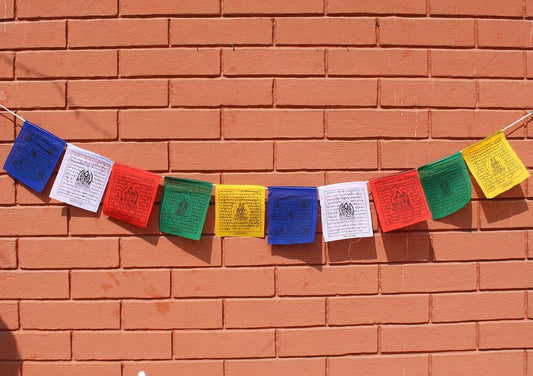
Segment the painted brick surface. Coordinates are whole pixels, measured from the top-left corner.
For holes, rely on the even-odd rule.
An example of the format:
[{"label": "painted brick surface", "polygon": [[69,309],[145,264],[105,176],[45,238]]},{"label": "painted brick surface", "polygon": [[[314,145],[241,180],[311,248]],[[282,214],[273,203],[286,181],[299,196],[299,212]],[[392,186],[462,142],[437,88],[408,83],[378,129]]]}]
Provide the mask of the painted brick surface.
[{"label": "painted brick surface", "polygon": [[[63,139],[117,161],[161,174],[209,181],[216,184],[242,184],[311,186],[365,180],[415,168],[463,149],[533,110],[533,0],[183,0],[100,0],[6,0],[0,4],[0,103]],[[215,238],[214,203],[210,206],[200,242],[160,233],[158,223],[161,188],[146,230],[48,198],[52,181],[40,195],[0,170],[0,376],[76,375],[157,376],[355,376],[533,376],[533,186],[530,179],[494,199],[487,200],[474,180],[472,201],[454,215],[381,234],[375,210],[371,202],[374,237],[324,243],[319,219],[314,243],[272,247],[262,238]],[[532,122],[506,133],[514,149],[533,173]],[[7,157],[22,122],[3,112],[0,117],[0,168]]]}]

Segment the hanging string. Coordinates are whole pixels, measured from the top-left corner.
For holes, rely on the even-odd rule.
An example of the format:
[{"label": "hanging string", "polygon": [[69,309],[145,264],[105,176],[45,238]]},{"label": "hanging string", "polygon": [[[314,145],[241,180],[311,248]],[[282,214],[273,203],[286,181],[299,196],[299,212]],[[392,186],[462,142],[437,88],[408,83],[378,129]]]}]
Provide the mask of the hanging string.
[{"label": "hanging string", "polygon": [[510,128],[523,120],[533,115],[533,110],[526,115],[512,123],[502,129],[503,132],[507,131]]},{"label": "hanging string", "polygon": [[0,103],[0,107],[14,116],[23,122],[26,122],[26,120],[17,114],[1,104]]}]

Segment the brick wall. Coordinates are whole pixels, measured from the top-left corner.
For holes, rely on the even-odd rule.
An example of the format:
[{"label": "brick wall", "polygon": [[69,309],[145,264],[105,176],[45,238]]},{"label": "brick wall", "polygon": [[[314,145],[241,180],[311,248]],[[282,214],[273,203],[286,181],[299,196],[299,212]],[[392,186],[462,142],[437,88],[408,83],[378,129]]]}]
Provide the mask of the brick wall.
[{"label": "brick wall", "polygon": [[[419,166],[454,153],[514,121],[533,108],[533,0],[359,0],[159,0],[149,1],[127,0],[2,0],[0,6],[0,103],[68,141],[117,161],[166,175],[195,178],[215,183],[311,186],[368,179]],[[533,190],[529,181],[488,202],[474,182],[473,202],[451,216],[382,235],[374,213],[375,238],[324,243],[319,233],[314,244],[270,247],[263,238],[214,238],[214,206],[209,212],[204,235],[199,242],[158,233],[157,204],[147,229],[142,229],[48,199],[49,187],[38,195],[1,172],[0,186],[0,374],[7,376],[68,375],[136,376],[143,370],[147,375],[228,376],[466,375],[533,376]],[[533,169],[532,128],[521,127],[508,136],[526,166]],[[3,164],[17,131],[12,116],[0,116],[0,160]]]}]

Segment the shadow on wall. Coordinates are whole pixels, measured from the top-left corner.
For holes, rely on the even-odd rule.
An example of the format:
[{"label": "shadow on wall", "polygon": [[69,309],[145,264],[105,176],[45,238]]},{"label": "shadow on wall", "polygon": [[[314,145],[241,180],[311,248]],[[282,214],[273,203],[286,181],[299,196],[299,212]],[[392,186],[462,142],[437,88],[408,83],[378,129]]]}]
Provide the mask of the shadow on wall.
[{"label": "shadow on wall", "polygon": [[7,325],[0,316],[0,375],[5,376],[19,376],[21,363],[17,345],[14,335],[9,329],[8,325]]}]

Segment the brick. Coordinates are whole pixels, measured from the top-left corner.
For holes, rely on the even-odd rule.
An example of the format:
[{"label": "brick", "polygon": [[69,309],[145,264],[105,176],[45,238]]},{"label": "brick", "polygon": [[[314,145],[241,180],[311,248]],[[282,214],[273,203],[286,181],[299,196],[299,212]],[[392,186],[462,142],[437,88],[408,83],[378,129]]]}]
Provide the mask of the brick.
[{"label": "brick", "polygon": [[390,0],[377,2],[370,0],[359,1],[355,3],[348,0],[328,0],[326,3],[326,10],[328,14],[372,14],[381,15],[385,14],[398,15],[409,15],[411,14],[426,15],[426,2],[422,0]]},{"label": "brick", "polygon": [[[21,362],[17,361],[0,361],[0,372],[4,375],[16,375],[18,376],[20,374]],[[15,344],[12,345],[15,346]]]},{"label": "brick", "polygon": [[67,141],[108,140],[117,139],[117,115],[116,111],[110,110],[76,110],[72,111],[66,110],[58,111],[24,111],[19,114],[23,117],[31,119],[35,124],[42,125],[48,131]]},{"label": "brick", "polygon": [[500,349],[515,348],[520,349],[525,348],[529,348],[533,346],[533,323],[530,321],[508,321],[504,322],[483,322],[479,324],[479,349]]},{"label": "brick", "polygon": [[95,374],[110,376],[121,376],[121,366],[119,362],[35,362],[25,361],[22,366],[24,376],[39,376],[43,374],[62,376],[68,376],[72,375],[81,376],[91,376]]},{"label": "brick", "polygon": [[[8,144],[0,144],[0,160],[2,163],[2,167],[3,165],[3,164],[6,160],[11,149],[13,145],[12,143]],[[6,174],[6,172],[2,169],[1,171],[0,169],[0,173]]]},{"label": "brick", "polygon": [[533,94],[533,85],[528,81],[516,81],[506,80],[490,81],[484,80],[479,82],[479,106],[483,108],[515,108],[517,109],[533,107],[533,102],[528,97]]},{"label": "brick", "polygon": [[119,69],[121,77],[151,77],[162,76],[166,77],[171,76],[218,76],[220,73],[220,52],[215,49],[170,49],[138,49],[124,50],[120,51],[120,62]]},{"label": "brick", "polygon": [[[170,168],[174,171],[243,171],[250,170],[259,171],[271,170],[273,167],[273,143],[268,141],[248,142],[231,141],[223,142],[191,142],[170,142]],[[209,153],[205,152],[209,149]]]},{"label": "brick", "polygon": [[507,232],[484,232],[462,233],[438,233],[432,234],[432,240],[434,259],[436,261],[456,261],[489,260],[523,259],[526,252],[525,245],[525,233],[518,231]]},{"label": "brick", "polygon": [[458,294],[434,294],[432,300],[432,322],[439,322],[483,321],[487,320],[520,319],[524,317],[524,294],[521,292],[505,292],[501,293],[483,292],[478,293]]},{"label": "brick", "polygon": [[158,139],[164,140],[177,139],[218,139],[220,136],[220,110],[164,110],[134,110],[120,111],[119,115],[120,133],[122,140],[135,140]]},{"label": "brick", "polygon": [[379,35],[380,45],[385,46],[430,46],[453,47],[474,47],[474,21],[465,19],[406,18],[384,18],[380,20]]},{"label": "brick", "polygon": [[405,229],[408,231],[438,231],[461,230],[477,230],[478,214],[478,206],[475,201],[471,201],[462,208],[456,212],[444,218],[422,222],[409,226]]},{"label": "brick", "polygon": [[519,376],[523,375],[524,356],[523,352],[514,351],[504,352],[499,351],[497,352],[487,352],[454,354],[438,354],[432,355],[432,375],[437,376],[443,376],[451,374],[478,375],[511,376]]},{"label": "brick", "polygon": [[125,79],[123,80],[85,80],[73,81],[69,83],[68,100],[69,106],[73,108],[116,107],[160,107],[168,105],[168,84],[166,80],[151,79]]},{"label": "brick", "polygon": [[466,350],[474,350],[476,347],[476,323],[462,323],[460,324],[418,325],[397,325],[383,326],[381,333],[381,352],[386,353],[432,352],[437,351]]},{"label": "brick", "polygon": [[119,266],[119,262],[118,239],[114,238],[46,238],[41,237],[37,238],[25,238],[19,239],[18,252],[20,267],[24,269],[66,269],[89,268],[115,268]]},{"label": "brick", "polygon": [[530,209],[530,201],[518,200],[492,201],[485,201],[481,203],[480,224],[481,229],[505,229],[510,228],[514,229],[523,228],[530,228],[532,223],[533,215]]},{"label": "brick", "polygon": [[15,180],[7,175],[5,176],[0,176],[0,204],[5,205],[13,205],[15,202]]},{"label": "brick", "polygon": [[[304,168],[310,170],[339,169],[369,169],[377,167],[377,146],[375,141],[282,141],[277,143],[276,154],[276,170],[296,170]],[[312,160],[306,157],[312,149]]]},{"label": "brick", "polygon": [[408,233],[392,232],[390,233],[375,233],[374,237],[364,238],[355,242],[351,239],[333,242],[328,244],[328,259],[330,263],[380,263],[430,261],[430,255],[431,244],[429,236],[423,233]]},{"label": "brick", "polygon": [[300,48],[296,49],[286,48],[255,48],[253,49],[240,49],[232,50],[228,49],[223,51],[223,72],[225,76],[323,76],[325,72],[324,50],[318,49],[306,49]]},{"label": "brick", "polygon": [[4,23],[5,31],[0,42],[0,50],[44,49],[49,48],[64,48],[66,45],[66,21],[39,21],[19,22],[15,21]]},{"label": "brick", "polygon": [[4,7],[3,18],[4,20],[13,19],[15,15],[15,1],[13,0],[8,0],[4,2]]},{"label": "brick", "polygon": [[[511,146],[515,151],[518,156],[522,161],[526,168],[532,168],[533,166],[533,157],[530,155],[529,150],[529,145],[528,141],[524,140],[511,140],[509,141]],[[523,194],[520,198],[524,198]]]},{"label": "brick", "polygon": [[533,53],[531,52],[526,52],[527,61],[526,63],[526,67],[527,77],[529,78],[533,77]]},{"label": "brick", "polygon": [[154,204],[149,220],[147,228],[142,228],[104,215],[100,212],[94,213],[79,208],[69,207],[70,220],[69,221],[69,235],[74,236],[99,235],[134,235],[138,236],[145,235],[159,235],[159,225],[157,219],[159,215],[159,206]]},{"label": "brick", "polygon": [[472,291],[476,289],[476,280],[477,272],[475,263],[453,264],[426,264],[404,265],[385,265],[381,267],[381,293],[388,293],[436,292],[457,291]]},{"label": "brick", "polygon": [[5,301],[0,302],[0,330],[14,330],[19,328],[19,315],[18,302],[14,301],[13,302]]},{"label": "brick", "polygon": [[288,2],[281,0],[277,0],[266,2],[259,2],[251,0],[226,0],[223,4],[223,15],[286,15],[295,14],[302,15],[323,14],[323,0],[307,0],[296,2]]},{"label": "brick", "polygon": [[123,362],[124,376],[137,376],[140,370],[144,371],[147,375],[163,375],[186,376],[202,376],[206,375],[215,376],[223,376],[224,369],[223,361],[212,361],[208,360],[192,361],[181,361],[147,361]]},{"label": "brick", "polygon": [[465,148],[469,144],[465,141],[445,141],[427,140],[405,141],[391,140],[391,141],[381,141],[381,167],[385,169],[395,169],[416,168],[448,156],[457,152]]},{"label": "brick", "polygon": [[67,231],[67,222],[66,209],[59,207],[0,207],[0,236],[30,236],[37,235],[41,236],[52,235],[66,235]]},{"label": "brick", "polygon": [[328,362],[329,376],[341,376],[349,374],[356,376],[393,376],[397,375],[414,376],[428,376],[428,355],[386,356],[380,355],[378,356],[368,356],[346,357],[330,358]]},{"label": "brick", "polygon": [[265,18],[249,18],[227,19],[222,18],[206,19],[199,19],[172,19],[170,23],[170,42],[172,46],[181,45],[189,46],[208,45],[223,45],[227,46],[250,45],[272,45],[272,20]]},{"label": "brick", "polygon": [[68,26],[68,43],[70,47],[115,47],[154,46],[166,46],[168,43],[168,19],[95,19],[93,20],[70,20]]},{"label": "brick", "polygon": [[0,340],[3,350],[0,354],[0,360],[69,360],[71,355],[70,346],[70,332],[64,332],[31,331],[15,332],[9,332],[5,331],[0,333]]},{"label": "brick", "polygon": [[374,45],[376,44],[375,18],[281,18],[276,20],[275,27],[276,28],[275,39],[277,45]]},{"label": "brick", "polygon": [[323,172],[265,172],[243,173],[236,172],[234,173],[223,173],[223,180],[225,184],[251,184],[267,186],[309,186],[314,187],[323,185],[325,181]]},{"label": "brick", "polygon": [[482,16],[513,17],[522,17],[522,2],[519,0],[514,0],[503,3],[496,0],[492,0],[488,1],[480,0],[465,2],[458,0],[449,1],[441,0],[433,0],[430,5],[430,11],[431,15],[452,16],[464,15],[467,16]]},{"label": "brick", "polygon": [[287,138],[291,139],[296,138],[322,138],[324,134],[323,121],[323,112],[319,110],[275,110],[233,109],[223,110],[223,130],[225,139],[280,139]]},{"label": "brick", "polygon": [[425,295],[391,296],[380,296],[348,297],[328,298],[328,325],[335,325],[388,324],[397,323],[427,323],[429,320],[429,297]]},{"label": "brick", "polygon": [[111,159],[114,161],[133,166],[136,168],[152,171],[168,171],[168,146],[166,142],[144,142],[140,143],[132,142],[96,142],[94,143],[86,143],[79,146]]},{"label": "brick", "polygon": [[167,16],[170,15],[218,15],[220,11],[219,0],[207,0],[185,1],[176,2],[171,0],[160,0],[149,4],[141,1],[133,0],[125,0],[120,2],[120,11],[121,15],[126,16],[157,15]]},{"label": "brick", "polygon": [[326,132],[329,139],[364,138],[428,138],[428,112],[423,110],[406,111],[390,110],[327,110]]},{"label": "brick", "polygon": [[170,332],[158,332],[154,331],[150,332],[137,331],[131,332],[109,331],[90,331],[84,332],[73,332],[72,343],[72,348],[73,358],[77,360],[136,360],[167,359],[171,359],[171,343],[172,341]]},{"label": "brick", "polygon": [[170,274],[168,270],[122,270],[118,271],[71,271],[71,294],[76,299],[115,298],[162,298],[169,297],[170,293]]},{"label": "brick", "polygon": [[121,239],[121,251],[122,267],[127,268],[166,267],[190,267],[221,266],[221,239],[203,236],[199,241],[178,237],[129,237]]},{"label": "brick", "polygon": [[[113,51],[82,50],[76,51],[69,50],[67,51],[29,51],[17,53],[16,64],[15,68],[17,78],[60,78],[115,77],[117,74],[117,53]],[[44,60],[47,64],[42,64]]]},{"label": "brick", "polygon": [[173,296],[178,298],[191,297],[268,297],[274,296],[274,270],[271,268],[233,268],[231,269],[188,269],[178,270],[176,269],[172,271],[172,286]]},{"label": "brick", "polygon": [[533,288],[533,264],[529,263],[526,261],[512,261],[508,262],[480,263],[480,288],[484,290],[525,289]]},{"label": "brick", "polygon": [[530,37],[532,30],[532,23],[528,20],[478,20],[478,43],[479,47],[518,48],[531,48],[533,45],[532,41]]},{"label": "brick", "polygon": [[198,107],[202,106],[209,107],[232,106],[270,106],[272,103],[272,80],[268,79],[197,79],[193,80],[181,79],[171,80],[171,105],[183,107]]},{"label": "brick", "polygon": [[529,319],[533,318],[533,292],[529,291],[527,297],[528,306],[527,309],[527,316]]},{"label": "brick", "polygon": [[470,80],[449,80],[441,79],[419,80],[391,79],[381,81],[381,104],[386,107],[428,107],[473,108],[476,104],[476,92],[475,83]]},{"label": "brick", "polygon": [[119,302],[108,302],[104,301],[98,302],[46,301],[29,301],[25,302],[21,302],[20,309],[21,328],[26,329],[49,330],[82,329],[120,329],[120,306]]},{"label": "brick", "polygon": [[270,245],[263,239],[253,238],[244,239],[240,238],[224,238],[224,264],[227,266],[290,265],[308,264],[323,264],[324,260],[324,252],[321,238],[317,235],[313,243],[291,245],[291,247]]},{"label": "brick", "polygon": [[277,344],[278,356],[283,357],[310,356],[339,355],[343,355],[363,353],[375,353],[377,350],[377,327],[363,326],[358,327],[346,328],[324,328],[302,329],[282,329],[278,331]]},{"label": "brick", "polygon": [[276,104],[280,106],[301,106],[324,107],[336,106],[345,107],[356,107],[375,106],[377,102],[377,81],[374,79],[339,79],[280,79],[276,80]]},{"label": "brick", "polygon": [[423,50],[393,49],[332,49],[328,50],[328,76],[427,76],[428,72],[428,65],[427,52]]},{"label": "brick", "polygon": [[248,330],[244,331],[232,330],[225,330],[223,331],[178,331],[174,333],[174,356],[178,359],[220,359],[243,358],[255,358],[273,357],[275,354],[275,335],[273,330]]},{"label": "brick", "polygon": [[437,50],[431,52],[431,71],[433,76],[438,77],[486,77],[509,78],[520,78],[524,76],[524,66],[523,53],[516,51],[485,51],[481,50],[475,51],[459,51]]},{"label": "brick", "polygon": [[3,105],[14,110],[16,108],[21,109],[55,108],[64,107],[65,103],[65,83],[62,81],[33,81],[31,82],[17,81],[5,82],[0,83],[0,97],[3,98]]},{"label": "brick", "polygon": [[312,296],[366,294],[373,294],[377,293],[378,285],[378,270],[376,266],[337,266],[333,267],[323,267],[320,269],[309,267],[288,267],[278,270],[277,277],[277,293],[281,296]]},{"label": "brick", "polygon": [[[15,122],[14,117],[9,114],[3,114],[0,118],[0,141],[4,142],[9,141],[13,141],[15,137]],[[5,159],[2,152],[0,150],[0,161],[5,161]],[[8,150],[6,150],[5,157],[7,157]],[[10,145],[4,145],[5,148]]]},{"label": "brick", "polygon": [[14,53],[8,52],[3,52],[1,53],[0,54],[0,78],[3,79],[9,79],[13,78],[14,74]]},{"label": "brick", "polygon": [[108,0],[98,1],[97,3],[87,2],[81,0],[69,1],[43,0],[36,3],[30,0],[17,0],[17,18],[22,19],[60,18],[73,18],[95,16],[112,16],[117,14],[117,3],[112,0]]},{"label": "brick", "polygon": [[222,329],[222,302],[219,300],[184,300],[174,301],[127,301],[122,303],[122,326],[126,329]]},{"label": "brick", "polygon": [[[432,138],[445,138],[450,139],[461,138],[470,139],[475,138],[482,139],[502,128],[502,125],[509,124],[513,122],[524,115],[523,112],[517,111],[485,110],[437,110],[431,111],[432,127]],[[524,129],[518,129],[507,137],[524,137]]]},{"label": "brick", "polygon": [[284,359],[246,360],[230,360],[225,362],[226,366],[225,373],[228,376],[248,375],[252,374],[258,376],[291,376],[295,375],[318,376],[323,376],[325,368],[325,360],[318,358],[298,358],[294,359]]},{"label": "brick", "polygon": [[224,319],[226,328],[244,328],[301,327],[325,325],[325,299],[242,299],[240,300],[226,300],[224,308]]}]

